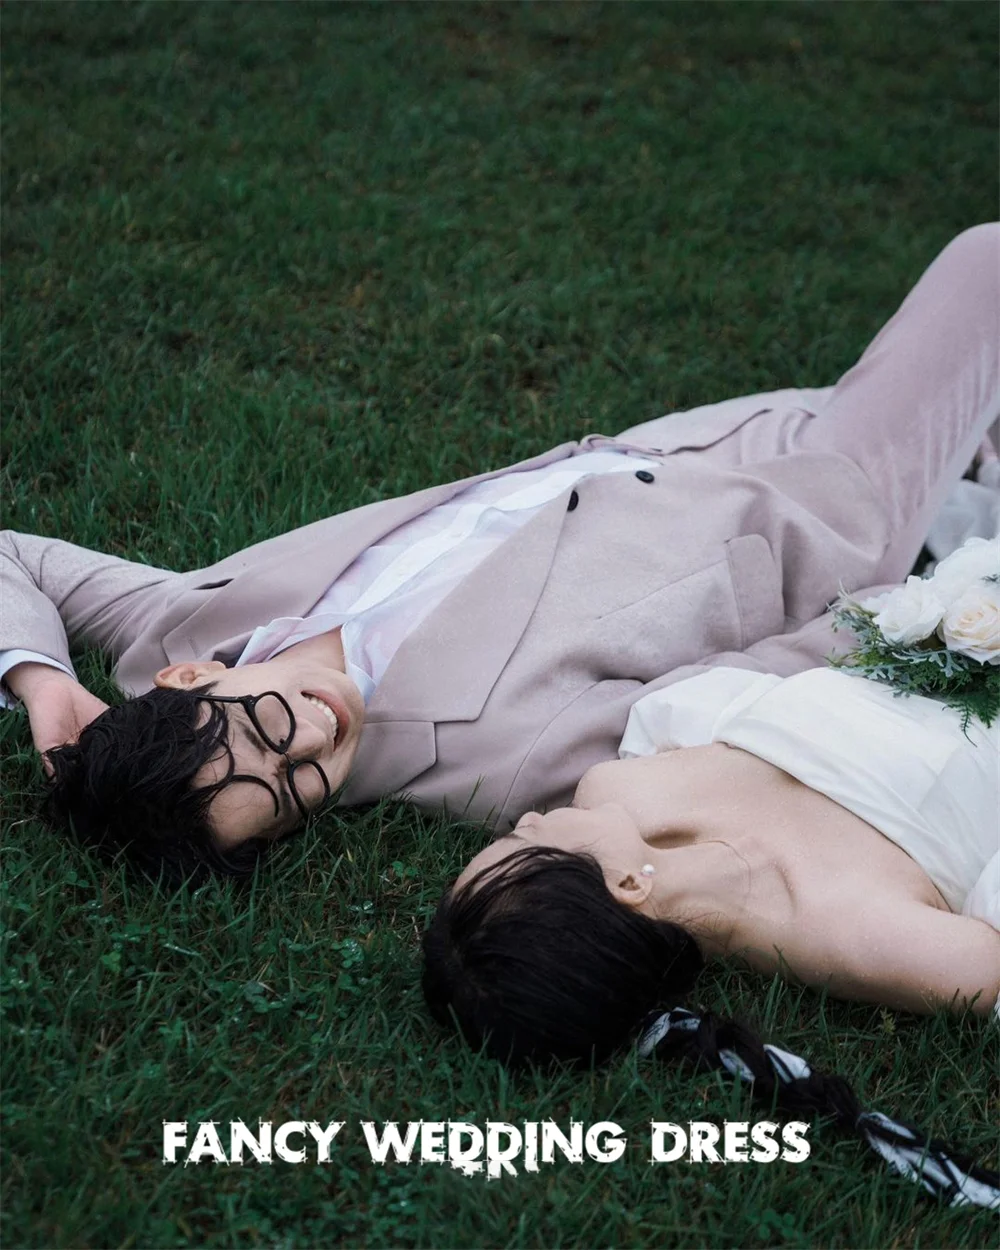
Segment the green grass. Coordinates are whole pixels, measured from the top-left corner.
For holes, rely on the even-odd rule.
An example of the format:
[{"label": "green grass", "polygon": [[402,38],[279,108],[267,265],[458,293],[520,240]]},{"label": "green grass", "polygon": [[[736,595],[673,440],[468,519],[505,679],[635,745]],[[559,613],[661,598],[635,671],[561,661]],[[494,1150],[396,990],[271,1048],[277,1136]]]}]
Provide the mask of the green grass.
[{"label": "green grass", "polygon": [[[996,215],[997,197],[997,18],[992,4],[246,5],[13,3],[3,6],[3,523],[183,569],[331,512],[522,458],[571,436],[617,430],[666,411],[774,386],[828,384],[850,365],[936,252],[961,228]],[[641,1147],[649,1120],[758,1119],[746,1095],[718,1076],[654,1068],[627,1055],[600,1073],[537,1072],[513,1079],[434,1029],[419,998],[417,937],[442,887],[485,836],[391,805],[331,818],[279,852],[248,890],[217,883],[171,898],[92,863],[35,820],[41,778],[22,716],[1,717],[4,812],[3,1243],[7,1246],[976,1246],[997,1244],[995,1217],[936,1209],[851,1142],[815,1126],[812,1158],[802,1166],[648,1166]],[[997,1033],[981,1020],[922,1019],[838,1003],[723,968],[704,978],[699,1001],[746,1014],[768,1035],[851,1077],[867,1101],[964,1142],[983,1163],[998,1166]],[[633,1142],[620,1164],[559,1165],[490,1183],[437,1166],[372,1166],[359,1131],[361,1119],[617,1120]],[[159,1161],[162,1119],[347,1120],[329,1166],[166,1167]],[[83,656],[80,673],[106,691],[100,659]]]}]

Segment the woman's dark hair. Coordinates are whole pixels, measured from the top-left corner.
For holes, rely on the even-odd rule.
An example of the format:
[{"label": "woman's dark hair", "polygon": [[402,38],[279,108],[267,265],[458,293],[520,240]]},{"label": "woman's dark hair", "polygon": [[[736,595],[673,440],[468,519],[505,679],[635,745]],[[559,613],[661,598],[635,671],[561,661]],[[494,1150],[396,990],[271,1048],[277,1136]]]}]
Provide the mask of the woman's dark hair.
[{"label": "woman's dark hair", "polygon": [[688,992],[704,963],[694,939],[678,925],[650,918],[616,901],[606,887],[601,867],[592,857],[545,847],[525,847],[481,872],[461,889],[446,894],[424,939],[424,993],[432,1014],[442,1024],[456,1023],[469,1043],[505,1063],[547,1058],[600,1063],[627,1040],[651,1008]]},{"label": "woman's dark hair", "polygon": [[[255,838],[225,853],[215,844],[206,814],[210,801],[231,779],[235,765],[227,743],[228,721],[222,708],[201,698],[212,686],[188,690],[156,689],[108,709],[82,730],[78,742],[55,748],[47,753],[55,775],[43,811],[52,824],[69,829],[80,842],[109,858],[121,852],[139,869],[170,884],[205,875],[210,868],[238,878],[249,874],[269,843]],[[195,788],[191,782],[201,766],[222,753],[230,755],[227,774],[212,785]],[[202,721],[203,708],[208,708],[208,718]]]},{"label": "woman's dark hair", "polygon": [[689,1011],[673,1005],[694,983],[704,962],[695,941],[681,926],[648,917],[617,901],[607,888],[601,866],[589,855],[529,845],[479,872],[459,890],[453,888],[444,896],[424,937],[423,992],[433,1017],[447,1027],[457,1027],[470,1045],[507,1064],[556,1059],[599,1063],[643,1032],[641,1050],[663,1060],[682,1056],[697,1064],[725,1069],[753,1082],[754,1095],[787,1111],[831,1117],[839,1127],[862,1138],[895,1168],[948,1202],[1000,1203],[1000,1178],[908,1123],[865,1110],[849,1083],[839,1075],[821,1073],[797,1056],[768,1045],[742,1023],[710,1013]]}]

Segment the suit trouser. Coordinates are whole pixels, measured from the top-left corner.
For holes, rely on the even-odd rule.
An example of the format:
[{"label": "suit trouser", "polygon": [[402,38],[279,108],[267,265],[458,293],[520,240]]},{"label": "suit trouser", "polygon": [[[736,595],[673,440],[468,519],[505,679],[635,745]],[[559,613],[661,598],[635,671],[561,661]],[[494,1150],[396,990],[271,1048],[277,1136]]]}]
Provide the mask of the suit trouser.
[{"label": "suit trouser", "polygon": [[[694,411],[713,421],[727,408],[748,417],[730,433],[701,449],[681,452],[733,469],[795,450],[840,453],[854,461],[867,476],[886,511],[890,541],[872,568],[872,583],[901,582],[912,567],[929,528],[950,489],[960,479],[990,427],[1000,418],[1000,223],[986,223],[962,232],[938,255],[860,358],[832,387],[744,397]],[[617,437],[654,446],[671,416],[632,427]],[[769,400],[772,406],[752,415]]]}]

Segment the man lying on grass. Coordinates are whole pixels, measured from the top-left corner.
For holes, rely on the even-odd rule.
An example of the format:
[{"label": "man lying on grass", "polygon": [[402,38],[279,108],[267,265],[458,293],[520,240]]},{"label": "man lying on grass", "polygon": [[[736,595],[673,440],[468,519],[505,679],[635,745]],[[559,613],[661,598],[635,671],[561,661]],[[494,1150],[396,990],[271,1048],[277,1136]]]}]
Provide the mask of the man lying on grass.
[{"label": "man lying on grass", "polygon": [[[8,690],[27,707],[33,739],[55,781],[49,808],[85,841],[176,879],[205,866],[245,873],[262,850],[331,801],[350,805],[394,793],[508,830],[527,811],[566,804],[586,769],[615,755],[632,704],[649,692],[718,663],[788,675],[822,663],[833,642],[823,628],[805,628],[839,591],[899,581],[910,569],[941,501],[969,463],[1000,407],[998,226],[967,229],[934,261],[859,361],[831,388],[745,397],[648,422],[612,438],[594,435],[501,470],[354,509],[253,546],[207,568],[180,573],[133,563],[51,539],[5,532],[2,541],[1,671]],[[96,645],[113,655],[126,702],[109,709],[75,681],[68,656],[70,644]]]}]

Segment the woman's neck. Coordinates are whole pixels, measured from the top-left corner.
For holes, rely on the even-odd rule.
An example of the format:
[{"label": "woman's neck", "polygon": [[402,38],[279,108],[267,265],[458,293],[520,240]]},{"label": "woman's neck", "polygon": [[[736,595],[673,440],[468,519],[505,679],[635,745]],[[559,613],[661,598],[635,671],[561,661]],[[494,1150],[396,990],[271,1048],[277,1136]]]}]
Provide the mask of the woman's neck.
[{"label": "woman's neck", "polygon": [[785,787],[800,788],[790,777],[739,750],[717,744],[595,766],[582,780],[573,803],[590,808],[613,802],[627,810],[648,850],[653,888],[643,910],[689,928],[707,954],[725,954],[736,934],[755,929],[754,916],[785,916],[790,908],[789,887],[767,829],[757,832],[765,791],[771,815],[785,800]]},{"label": "woman's neck", "polygon": [[649,914],[681,925],[689,931],[707,956],[719,956],[728,953],[735,930],[743,927],[756,884],[762,876],[769,877],[768,865],[754,865],[727,841],[700,837],[695,841],[663,847],[659,856],[651,893],[644,908]]}]

